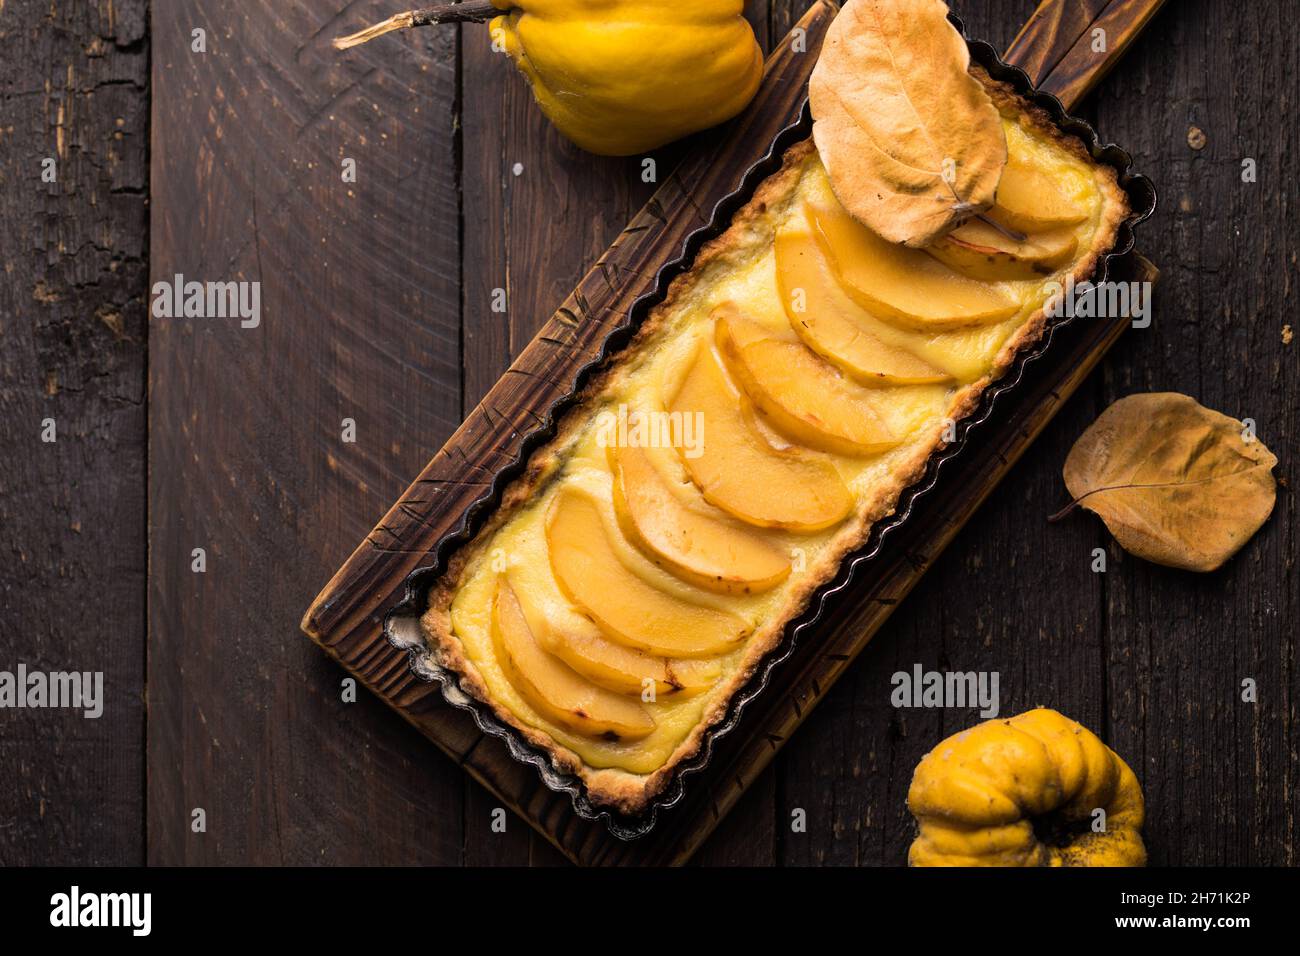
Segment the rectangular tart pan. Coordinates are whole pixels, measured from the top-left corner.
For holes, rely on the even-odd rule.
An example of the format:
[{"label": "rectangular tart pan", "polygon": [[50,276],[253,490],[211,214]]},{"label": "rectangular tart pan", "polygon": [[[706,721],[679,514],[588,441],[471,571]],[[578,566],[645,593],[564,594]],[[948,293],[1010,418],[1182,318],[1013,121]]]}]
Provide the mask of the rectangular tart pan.
[{"label": "rectangular tart pan", "polygon": [[[1019,355],[1003,377],[986,387],[974,411],[957,423],[955,440],[932,456],[922,477],[901,493],[894,514],[875,523],[867,543],[843,561],[837,574],[814,592],[804,613],[788,622],[781,642],[763,661],[748,684],[734,695],[724,718],[705,734],[698,754],[679,765],[668,786],[637,816],[627,816],[592,803],[579,776],[556,770],[545,752],[535,747],[459,686],[458,675],[437,663],[425,641],[419,623],[430,589],[457,548],[469,542],[501,502],[506,487],[523,473],[530,455],[556,434],[559,422],[593,373],[624,348],[651,309],[662,301],[672,280],[688,269],[704,243],[720,235],[762,181],[779,169],[786,149],[811,135],[812,119],[806,98],[797,120],[775,136],[763,158],[746,170],[739,188],[718,203],[708,224],[689,235],[677,253],[658,270],[653,290],[635,301],[626,322],[606,335],[597,358],[580,372],[571,391],[553,404],[537,428],[524,437],[517,458],[494,473],[489,492],[466,510],[459,526],[440,540],[431,555],[433,563],[408,575],[404,599],[385,617],[384,629],[389,642],[408,653],[411,670],[420,680],[437,683],[447,704],[469,712],[482,733],[501,739],[515,759],[533,765],[549,790],[568,795],[575,813],[583,819],[602,822],[614,837],[632,841],[652,833],[660,814],[680,803],[691,778],[709,765],[716,741],[735,730],[747,705],[765,690],[773,670],[790,657],[797,642],[812,639],[829,600],[866,575],[886,536],[907,522],[917,500],[933,489],[946,463],[961,455],[970,438],[991,415],[1000,397],[1016,389],[1028,365],[1050,351],[1057,330],[1077,320],[1063,317],[1050,320],[1041,341]],[[972,61],[985,68],[993,79],[1007,82],[1027,100],[1043,109],[1059,129],[1080,141],[1095,161],[1113,167],[1133,211],[1120,225],[1114,247],[1100,257],[1092,281],[1105,281],[1112,261],[1129,253],[1134,247],[1134,228],[1154,212],[1157,194],[1147,177],[1131,172],[1131,155],[1113,144],[1103,145],[1094,129],[1083,120],[1068,115],[1057,97],[1035,89],[1024,71],[1003,61],[990,44],[967,37],[961,19],[951,13],[948,18],[967,41]]]}]

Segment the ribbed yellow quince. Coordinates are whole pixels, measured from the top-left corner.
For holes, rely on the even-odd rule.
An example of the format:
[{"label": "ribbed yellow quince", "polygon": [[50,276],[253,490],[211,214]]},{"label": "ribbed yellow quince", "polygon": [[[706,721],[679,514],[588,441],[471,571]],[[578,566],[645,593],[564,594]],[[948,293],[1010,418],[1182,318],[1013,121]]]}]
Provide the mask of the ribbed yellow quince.
[{"label": "ribbed yellow quince", "polygon": [[1141,835],[1145,805],[1137,778],[1127,764],[1090,731],[1052,709],[1039,708],[1008,719],[993,719],[947,738],[924,757],[916,769],[907,798],[919,832],[908,853],[911,866],[1011,866],[1118,867],[1146,865],[1146,851]]}]

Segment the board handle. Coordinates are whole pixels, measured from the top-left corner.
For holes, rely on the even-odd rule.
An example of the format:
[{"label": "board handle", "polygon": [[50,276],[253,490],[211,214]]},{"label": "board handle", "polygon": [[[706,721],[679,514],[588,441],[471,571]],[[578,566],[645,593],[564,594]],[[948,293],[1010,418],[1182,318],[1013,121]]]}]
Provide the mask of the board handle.
[{"label": "board handle", "polygon": [[1036,88],[1056,95],[1068,111],[1073,110],[1123,56],[1128,47],[1164,4],[1164,0],[1043,0],[1003,55],[1006,61],[1026,71]]}]

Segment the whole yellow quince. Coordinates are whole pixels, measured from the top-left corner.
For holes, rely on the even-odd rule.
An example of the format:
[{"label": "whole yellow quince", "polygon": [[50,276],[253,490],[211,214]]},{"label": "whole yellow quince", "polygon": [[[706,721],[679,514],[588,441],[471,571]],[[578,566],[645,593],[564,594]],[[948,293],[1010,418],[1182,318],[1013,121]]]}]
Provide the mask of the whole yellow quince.
[{"label": "whole yellow quince", "polygon": [[629,155],[644,152],[729,119],[746,106],[760,85],[764,58],[749,24],[743,17],[743,0],[691,0],[679,3],[666,0],[467,0],[398,14],[359,32],[335,41],[336,49],[346,49],[393,31],[441,23],[490,21],[493,48],[506,52],[528,80],[539,106],[559,131],[583,149],[602,155]]},{"label": "whole yellow quince", "polygon": [[945,739],[922,759],[914,774],[907,800],[920,830],[908,853],[911,866],[1144,866],[1147,857],[1141,834],[1145,805],[1137,778],[1123,760],[1087,729],[1053,710],[1039,708],[1009,719],[993,719]]},{"label": "whole yellow quince", "polygon": [[685,3],[666,3],[661,0],[492,0],[504,13],[489,24],[493,42],[502,46],[528,80],[539,106],[559,131],[583,149],[602,155],[627,155],[641,153],[733,117],[751,100],[761,79],[764,58],[749,24],[743,17],[743,0],[695,0]]}]

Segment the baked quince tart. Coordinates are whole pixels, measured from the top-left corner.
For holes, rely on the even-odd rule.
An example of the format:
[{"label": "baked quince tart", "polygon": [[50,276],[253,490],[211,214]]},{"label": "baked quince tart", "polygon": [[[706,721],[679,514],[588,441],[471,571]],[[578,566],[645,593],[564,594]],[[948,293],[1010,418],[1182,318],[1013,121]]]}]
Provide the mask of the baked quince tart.
[{"label": "baked quince tart", "polygon": [[550,757],[557,768],[581,777],[591,802],[631,814],[643,810],[702,741],[814,593],[885,517],[987,386],[1044,333],[1050,283],[1090,279],[1129,210],[1113,169],[1095,163],[1078,141],[1059,132],[1046,115],[975,65],[968,69],[996,105],[1008,154],[989,219],[972,219],[923,249],[889,243],[844,210],[811,139],[794,146],[721,236],[706,245],[625,347],[598,373],[474,538],[458,550],[431,592],[421,626],[440,663],[459,675],[461,686]]}]

